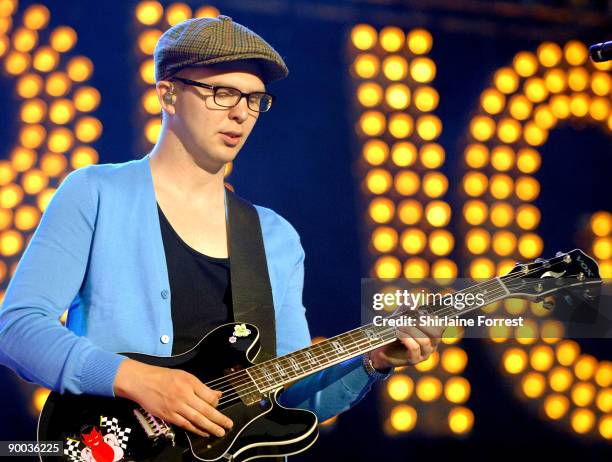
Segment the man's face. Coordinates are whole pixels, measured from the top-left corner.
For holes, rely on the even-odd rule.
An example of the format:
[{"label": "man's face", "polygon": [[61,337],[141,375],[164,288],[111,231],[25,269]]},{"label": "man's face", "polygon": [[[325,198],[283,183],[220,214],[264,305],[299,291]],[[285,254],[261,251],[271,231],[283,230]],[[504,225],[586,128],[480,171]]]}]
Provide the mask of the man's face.
[{"label": "man's face", "polygon": [[[173,81],[176,97],[174,105],[175,114],[171,116],[169,122],[186,149],[201,167],[215,171],[223,167],[226,163],[234,160],[251,132],[260,114],[250,109],[247,104],[246,98],[242,98],[236,106],[231,108],[221,107],[214,102],[213,90],[188,85],[178,81]],[[220,68],[214,67],[190,68],[181,70],[176,76],[216,86],[233,87],[245,93],[265,91],[265,85],[258,75],[256,67],[250,63],[230,63]]]}]

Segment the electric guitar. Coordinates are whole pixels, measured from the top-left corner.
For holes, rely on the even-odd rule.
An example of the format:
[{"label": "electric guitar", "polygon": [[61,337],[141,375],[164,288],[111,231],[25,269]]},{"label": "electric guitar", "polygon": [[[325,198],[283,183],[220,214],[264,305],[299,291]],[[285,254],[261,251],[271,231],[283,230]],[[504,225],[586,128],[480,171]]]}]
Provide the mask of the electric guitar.
[{"label": "electric guitar", "polygon": [[[252,363],[259,351],[257,326],[232,322],[216,328],[207,334],[192,350],[176,356],[161,357],[132,353],[124,354],[135,360],[162,367],[181,369],[193,374],[210,387],[224,392],[217,408],[233,420],[235,426],[222,437],[203,437],[184,430],[150,414],[136,403],[126,399],[94,396],[51,393],[41,413],[38,424],[38,442],[63,441],[64,456],[40,456],[42,461],[56,460],[97,462],[133,461],[137,462],[206,461],[230,461],[242,462],[261,457],[277,457],[299,453],[313,445],[318,436],[317,416],[309,410],[283,408],[278,399],[284,387],[290,383],[339,363],[395,341],[396,329],[369,324],[286,355],[256,364]],[[602,283],[596,261],[577,249],[548,260],[540,259],[528,264],[517,264],[507,275],[476,284],[464,290],[485,293],[483,303],[461,311],[453,309],[445,316],[456,317],[501,299],[510,298],[525,298],[538,301],[562,289],[577,288],[589,293]]]}]

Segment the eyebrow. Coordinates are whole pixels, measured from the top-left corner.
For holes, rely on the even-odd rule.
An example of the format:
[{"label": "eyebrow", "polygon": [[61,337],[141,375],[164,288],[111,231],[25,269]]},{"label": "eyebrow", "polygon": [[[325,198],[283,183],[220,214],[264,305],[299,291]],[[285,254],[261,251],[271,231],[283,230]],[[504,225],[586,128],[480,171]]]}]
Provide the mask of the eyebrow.
[{"label": "eyebrow", "polygon": [[249,91],[246,91],[239,88],[233,85],[222,82],[214,81],[210,81],[212,82],[203,82],[209,85],[220,87],[226,87],[239,89],[245,93],[259,92],[263,93],[266,92],[266,89],[257,89]]}]

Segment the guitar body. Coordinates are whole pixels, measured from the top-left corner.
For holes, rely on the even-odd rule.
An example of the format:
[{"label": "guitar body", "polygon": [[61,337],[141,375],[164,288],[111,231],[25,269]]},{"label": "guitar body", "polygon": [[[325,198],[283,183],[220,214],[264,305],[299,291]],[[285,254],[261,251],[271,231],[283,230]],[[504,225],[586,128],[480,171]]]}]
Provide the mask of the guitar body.
[{"label": "guitar body", "polygon": [[[38,441],[62,441],[64,445],[64,457],[40,457],[44,461],[114,462],[123,461],[145,462],[202,461],[231,460],[241,462],[262,457],[276,457],[299,453],[311,446],[318,437],[317,418],[311,411],[285,408],[277,402],[282,388],[261,396],[251,405],[235,392],[244,387],[245,375],[236,373],[249,367],[259,350],[258,331],[254,325],[233,323],[219,326],[204,337],[192,350],[177,356],[163,357],[132,353],[124,354],[131,358],[151,365],[184,370],[198,377],[203,383],[214,382],[226,376],[218,409],[233,420],[235,426],[222,437],[202,437],[151,416],[135,402],[125,399],[51,392],[40,416],[38,426]],[[249,393],[259,393],[255,387],[246,387]]]}]

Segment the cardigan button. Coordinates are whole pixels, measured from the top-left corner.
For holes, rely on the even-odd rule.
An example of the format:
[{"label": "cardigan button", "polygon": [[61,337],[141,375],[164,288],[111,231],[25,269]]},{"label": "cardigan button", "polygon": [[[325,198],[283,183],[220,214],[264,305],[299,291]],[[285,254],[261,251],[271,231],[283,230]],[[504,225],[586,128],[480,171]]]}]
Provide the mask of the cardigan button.
[{"label": "cardigan button", "polygon": [[160,341],[164,344],[165,344],[169,343],[170,339],[171,338],[167,335],[165,334],[161,336]]},{"label": "cardigan button", "polygon": [[161,296],[163,299],[167,299],[169,294],[168,290],[165,289],[161,291]]}]

